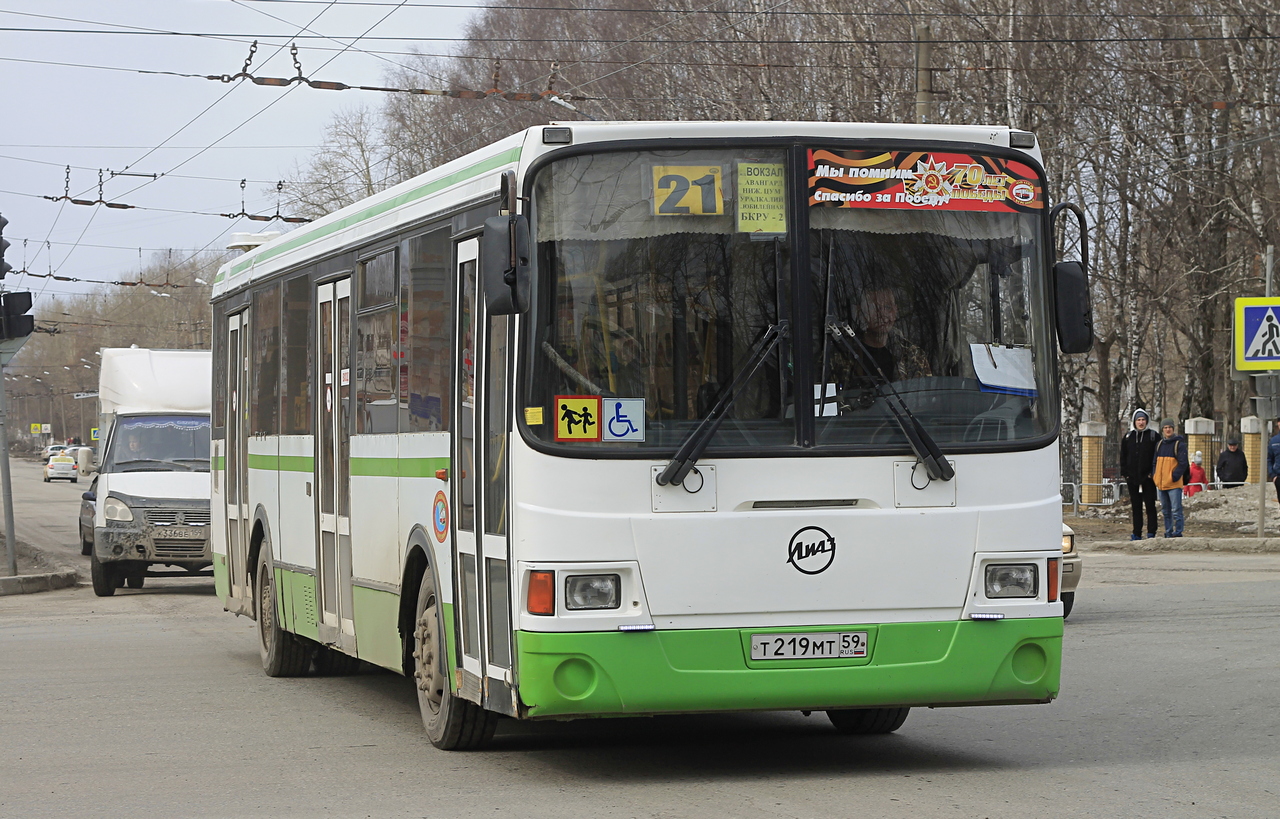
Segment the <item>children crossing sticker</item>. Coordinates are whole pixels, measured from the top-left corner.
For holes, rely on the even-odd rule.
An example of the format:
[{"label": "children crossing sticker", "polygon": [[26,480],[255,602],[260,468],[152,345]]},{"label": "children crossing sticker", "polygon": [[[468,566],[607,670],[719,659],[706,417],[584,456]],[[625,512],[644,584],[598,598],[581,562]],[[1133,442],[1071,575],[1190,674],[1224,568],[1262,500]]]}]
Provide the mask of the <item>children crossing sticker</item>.
[{"label": "children crossing sticker", "polygon": [[555,416],[556,420],[555,441],[600,441],[602,436],[601,429],[601,398],[597,396],[563,395],[555,397]]}]

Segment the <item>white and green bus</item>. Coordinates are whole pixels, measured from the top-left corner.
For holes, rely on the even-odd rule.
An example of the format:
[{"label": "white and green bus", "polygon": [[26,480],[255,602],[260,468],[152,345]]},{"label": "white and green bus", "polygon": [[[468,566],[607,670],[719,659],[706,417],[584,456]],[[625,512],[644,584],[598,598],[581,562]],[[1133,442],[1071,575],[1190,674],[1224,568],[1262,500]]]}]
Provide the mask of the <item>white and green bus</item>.
[{"label": "white and green bus", "polygon": [[256,618],[264,668],[270,676],[350,672],[361,660],[413,678],[429,739],[440,748],[474,748],[491,738],[497,718],[543,719],[755,710],[824,710],[848,734],[896,731],[911,707],[1050,702],[1059,691],[1061,649],[1058,351],[1083,352],[1093,341],[1084,258],[1055,262],[1054,218],[1070,205],[1051,207],[1034,135],[999,127],[825,123],[558,123],[521,132],[259,246],[223,267],[214,285],[213,542],[217,591],[229,611]]}]

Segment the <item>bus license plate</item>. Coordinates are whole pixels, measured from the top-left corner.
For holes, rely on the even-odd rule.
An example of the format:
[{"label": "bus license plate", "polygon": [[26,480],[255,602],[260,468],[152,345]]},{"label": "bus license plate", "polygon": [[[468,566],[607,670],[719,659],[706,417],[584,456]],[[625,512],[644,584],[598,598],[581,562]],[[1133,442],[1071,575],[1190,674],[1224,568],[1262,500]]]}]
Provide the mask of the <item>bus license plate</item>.
[{"label": "bus license plate", "polygon": [[751,660],[846,658],[862,658],[867,656],[868,632],[844,632],[840,633],[824,633],[754,634],[751,638]]},{"label": "bus license plate", "polygon": [[177,539],[200,540],[205,539],[206,535],[203,527],[176,526],[168,526],[157,529],[157,536],[163,539]]}]

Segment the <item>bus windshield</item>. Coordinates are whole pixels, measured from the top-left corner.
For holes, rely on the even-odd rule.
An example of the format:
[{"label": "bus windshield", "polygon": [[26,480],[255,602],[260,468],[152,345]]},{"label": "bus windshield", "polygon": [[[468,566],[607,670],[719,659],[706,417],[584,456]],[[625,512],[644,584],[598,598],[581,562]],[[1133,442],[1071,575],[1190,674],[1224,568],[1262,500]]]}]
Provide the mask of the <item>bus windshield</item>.
[{"label": "bus windshield", "polygon": [[[942,449],[1043,437],[1056,427],[1057,410],[1041,232],[1043,187],[1028,165],[985,157],[917,152],[809,150],[809,179],[788,179],[783,148],[734,148],[611,152],[572,156],[552,163],[535,178],[533,202],[537,268],[523,419],[531,433],[545,441],[605,451],[677,447],[722,396],[769,328],[781,325],[784,336],[734,398],[709,450],[797,447],[797,412],[814,417],[816,447],[907,448],[907,439],[885,400],[895,391]],[[808,212],[790,214],[788,189],[807,184]],[[792,262],[795,230],[807,230],[808,265]],[[807,387],[794,382],[798,362],[813,380]],[[792,300],[798,292],[809,309],[796,316]]]}]

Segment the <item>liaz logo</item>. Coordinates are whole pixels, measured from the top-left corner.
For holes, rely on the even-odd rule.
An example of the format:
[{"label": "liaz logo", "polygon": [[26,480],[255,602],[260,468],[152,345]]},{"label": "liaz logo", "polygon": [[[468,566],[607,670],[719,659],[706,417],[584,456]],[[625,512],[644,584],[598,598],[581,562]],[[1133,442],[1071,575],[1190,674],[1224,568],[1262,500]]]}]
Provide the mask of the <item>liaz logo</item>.
[{"label": "liaz logo", "polygon": [[834,561],[836,549],[835,539],[826,530],[811,526],[800,529],[793,535],[788,547],[788,563],[804,574],[814,575],[825,571]]}]

